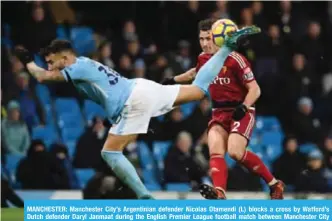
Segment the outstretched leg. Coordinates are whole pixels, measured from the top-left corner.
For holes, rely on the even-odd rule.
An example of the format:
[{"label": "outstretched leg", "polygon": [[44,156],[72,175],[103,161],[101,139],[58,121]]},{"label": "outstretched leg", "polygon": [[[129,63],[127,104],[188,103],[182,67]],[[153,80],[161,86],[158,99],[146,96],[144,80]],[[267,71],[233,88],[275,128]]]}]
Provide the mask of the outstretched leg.
[{"label": "outstretched leg", "polygon": [[126,145],[135,140],[136,140],[137,135],[117,135],[109,134],[104,146],[101,154],[103,158],[112,169],[116,175],[119,179],[130,187],[136,194],[139,199],[154,199],[150,193],[146,188],[143,183],[140,179],[134,167],[128,159],[124,156],[122,152]]}]

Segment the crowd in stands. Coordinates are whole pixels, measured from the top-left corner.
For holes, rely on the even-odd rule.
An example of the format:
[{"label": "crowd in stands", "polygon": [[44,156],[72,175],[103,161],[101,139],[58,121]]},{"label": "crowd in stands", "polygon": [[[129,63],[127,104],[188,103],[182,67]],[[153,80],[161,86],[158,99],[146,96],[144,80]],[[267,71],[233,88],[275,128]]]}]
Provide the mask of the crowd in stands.
[{"label": "crowd in stands", "polygon": [[[12,54],[13,47],[21,44],[35,53],[36,62],[45,67],[45,63],[37,52],[56,37],[71,40],[79,55],[87,56],[109,66],[128,78],[146,78],[160,83],[164,78],[182,73],[195,66],[196,59],[200,52],[197,27],[198,21],[209,17],[233,19],[240,27],[256,24],[263,29],[263,33],[251,39],[250,44],[240,50],[250,61],[257,80],[262,90],[262,95],[257,104],[257,116],[256,129],[247,147],[260,155],[276,176],[287,184],[289,191],[302,192],[332,192],[332,2],[229,2],[225,1],[209,2],[190,1],[186,2],[69,2],[65,1],[57,2],[3,2],[1,58],[1,135],[2,165],[2,178],[15,188],[30,189],[84,189],[85,198],[132,197],[132,193],[120,188],[122,185],[103,161],[100,154],[110,126],[102,110],[79,97],[72,85],[65,83],[49,83],[41,86]],[[134,164],[150,190],[175,190],[196,189],[201,182],[209,182],[208,163],[209,157],[207,145],[206,128],[211,115],[210,100],[206,99],[184,105],[163,116],[151,120],[149,134],[140,136],[137,142],[127,146],[126,155]],[[236,191],[258,191],[266,189],[258,177],[254,176],[228,158],[229,172],[228,189]],[[117,190],[117,196],[107,194],[112,188]]]}]

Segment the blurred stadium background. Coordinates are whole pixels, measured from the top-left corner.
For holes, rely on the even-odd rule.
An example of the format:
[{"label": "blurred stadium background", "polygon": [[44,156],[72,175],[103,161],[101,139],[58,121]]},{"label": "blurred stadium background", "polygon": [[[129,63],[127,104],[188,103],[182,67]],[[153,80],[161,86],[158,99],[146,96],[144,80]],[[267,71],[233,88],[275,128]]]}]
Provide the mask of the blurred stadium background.
[{"label": "blurred stadium background", "polygon": [[[1,81],[1,107],[2,207],[13,205],[21,206],[21,200],[15,198],[12,189],[23,199],[60,199],[133,198],[133,193],[120,183],[100,158],[100,152],[109,126],[104,120],[105,114],[99,106],[92,102],[80,99],[71,85],[56,83],[40,85],[26,71],[22,65],[12,54],[13,46],[23,45],[35,53],[36,63],[46,65],[37,52],[55,37],[71,40],[79,55],[88,56],[109,66],[129,78],[141,77],[160,82],[166,77],[181,73],[195,66],[196,59],[200,52],[197,27],[198,21],[209,17],[233,19],[240,27],[257,23],[264,32],[253,39],[247,47],[240,50],[252,63],[255,75],[262,89],[262,95],[257,104],[257,115],[256,128],[248,147],[259,155],[278,178],[282,179],[287,185],[287,198],[331,198],[332,182],[332,2],[232,2],[220,1],[203,2],[193,1],[173,2],[169,1],[147,2],[66,2],[27,1],[23,2],[2,2]],[[201,199],[199,193],[195,192],[199,183],[211,182],[208,176],[208,156],[205,132],[210,113],[210,100],[206,99],[201,102],[186,104],[167,115],[151,120],[150,133],[141,137],[126,148],[126,155],[135,165],[146,185],[160,199]],[[228,198],[268,198],[268,189],[262,181],[227,157],[229,167]]]}]

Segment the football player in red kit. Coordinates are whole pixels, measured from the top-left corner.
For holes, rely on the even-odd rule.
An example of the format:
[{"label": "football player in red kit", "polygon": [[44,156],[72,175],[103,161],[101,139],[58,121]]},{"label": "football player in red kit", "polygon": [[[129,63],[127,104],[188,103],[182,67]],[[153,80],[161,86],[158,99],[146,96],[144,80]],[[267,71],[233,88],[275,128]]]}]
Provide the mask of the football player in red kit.
[{"label": "football player in red kit", "polygon": [[[260,94],[260,88],[255,79],[249,63],[245,57],[239,53],[234,51],[228,57],[225,62],[224,66],[209,88],[209,92],[212,99],[212,118],[208,126],[208,143],[210,155],[210,171],[213,182],[213,187],[203,184],[200,191],[203,197],[207,199],[226,199],[226,192],[228,172],[227,166],[224,157],[227,152],[236,161],[240,163],[250,171],[260,176],[270,187],[270,195],[271,199],[283,199],[284,186],[283,182],[276,179],[258,156],[245,149],[251,136],[255,123],[255,109],[254,105]],[[196,72],[208,61],[217,50],[217,46],[213,42],[211,32],[211,28],[214,22],[209,19],[199,22],[199,39],[201,47],[203,51],[198,57]],[[195,74],[186,73],[166,80],[163,84],[172,84],[188,82],[194,80]]]}]

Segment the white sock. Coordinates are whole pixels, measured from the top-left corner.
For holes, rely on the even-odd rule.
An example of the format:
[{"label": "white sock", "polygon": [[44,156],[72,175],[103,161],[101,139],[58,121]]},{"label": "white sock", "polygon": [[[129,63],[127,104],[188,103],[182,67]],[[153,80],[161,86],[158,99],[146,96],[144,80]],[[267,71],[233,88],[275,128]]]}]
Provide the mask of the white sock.
[{"label": "white sock", "polygon": [[269,186],[272,186],[278,182],[274,177],[273,180],[268,183]]},{"label": "white sock", "polygon": [[219,187],[215,187],[215,189],[222,191],[225,195],[226,193],[226,192],[223,188]]}]

